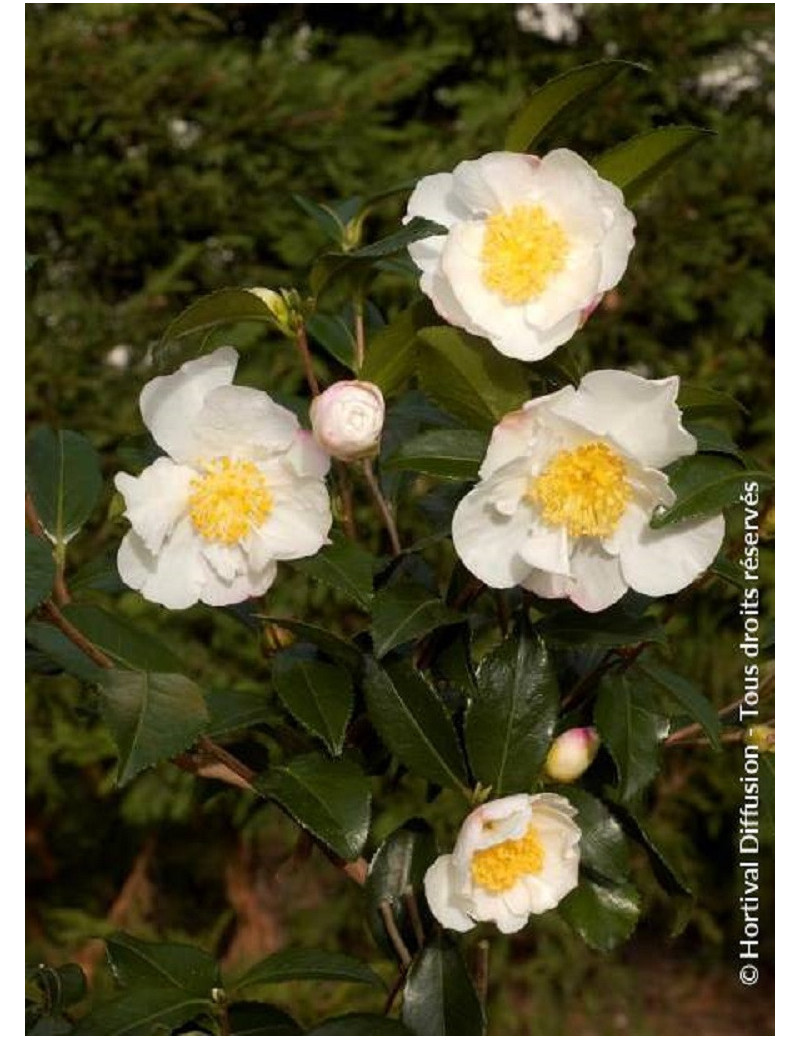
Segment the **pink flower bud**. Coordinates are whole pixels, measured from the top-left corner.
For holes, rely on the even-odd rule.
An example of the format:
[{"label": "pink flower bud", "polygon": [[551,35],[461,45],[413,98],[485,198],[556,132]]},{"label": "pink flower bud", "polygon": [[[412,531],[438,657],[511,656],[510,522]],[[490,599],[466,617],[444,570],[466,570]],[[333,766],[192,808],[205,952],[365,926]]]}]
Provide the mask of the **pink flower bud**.
[{"label": "pink flower bud", "polygon": [[352,461],[374,456],[378,453],[385,412],[384,400],[380,389],[372,383],[354,380],[336,382],[312,401],[310,415],[313,432],[318,444],[332,456],[344,461]]},{"label": "pink flower bud", "polygon": [[558,736],[551,746],[545,764],[545,771],[552,780],[563,782],[571,782],[580,777],[594,760],[600,745],[598,734],[592,726],[567,730]]}]

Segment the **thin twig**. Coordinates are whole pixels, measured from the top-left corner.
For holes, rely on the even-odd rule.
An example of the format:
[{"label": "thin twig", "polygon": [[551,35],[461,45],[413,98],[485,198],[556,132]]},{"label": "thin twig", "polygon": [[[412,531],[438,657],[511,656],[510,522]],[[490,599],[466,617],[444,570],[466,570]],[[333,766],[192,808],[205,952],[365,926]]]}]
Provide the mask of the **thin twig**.
[{"label": "thin twig", "polygon": [[400,934],[395,921],[389,900],[384,899],[379,902],[379,909],[386,931],[393,946],[404,969],[408,968],[412,959],[407,947],[404,942]]},{"label": "thin twig", "polygon": [[402,969],[398,974],[392,986],[385,1003],[383,1012],[384,1016],[389,1014],[396,998],[400,991],[406,979],[407,971]]},{"label": "thin twig", "polygon": [[363,460],[363,472],[375,502],[382,516],[395,555],[399,555],[402,550],[397,528],[389,505],[383,495],[373,469],[371,460]]},{"label": "thin twig", "polygon": [[408,886],[404,893],[404,899],[414,933],[417,944],[420,949],[423,947],[425,940],[425,935],[423,926],[415,893],[412,886]]},{"label": "thin twig", "polygon": [[336,459],[334,463],[342,504],[342,523],[347,537],[353,540],[357,540],[357,533],[354,516],[352,486],[346,464]]},{"label": "thin twig", "polygon": [[308,384],[313,396],[317,396],[320,392],[319,383],[313,369],[313,364],[308,342],[305,326],[302,323],[297,326],[295,342],[303,362],[306,380]]},{"label": "thin twig", "polygon": [[365,356],[366,346],[364,319],[364,303],[362,294],[357,294],[353,302],[354,310],[355,352],[355,361],[356,371],[358,374],[363,366]]},{"label": "thin twig", "polygon": [[475,976],[475,985],[482,1005],[485,1007],[488,993],[489,965],[489,941],[485,939],[478,941],[476,949]]},{"label": "thin twig", "polygon": [[[54,602],[61,607],[70,602],[71,598],[64,577],[64,551],[55,553],[56,570],[52,589]],[[31,533],[45,542],[50,543],[30,495],[26,492],[25,497],[25,506],[26,524]]]},{"label": "thin twig", "polygon": [[73,625],[65,617],[57,605],[51,600],[47,600],[43,605],[44,611],[56,627],[75,645],[100,667],[106,669],[115,667],[112,659],[90,641]]}]

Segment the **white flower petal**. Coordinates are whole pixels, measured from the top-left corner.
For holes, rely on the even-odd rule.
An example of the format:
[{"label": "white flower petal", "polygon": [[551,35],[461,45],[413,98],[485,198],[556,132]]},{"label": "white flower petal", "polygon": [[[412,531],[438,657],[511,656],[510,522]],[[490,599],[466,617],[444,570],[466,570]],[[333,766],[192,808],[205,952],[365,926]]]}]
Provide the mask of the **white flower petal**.
[{"label": "white flower petal", "polygon": [[659,469],[682,456],[693,454],[696,450],[696,439],[681,426],[681,413],[675,402],[679,386],[678,376],[651,381],[632,373],[614,370],[598,370],[585,375],[574,397],[555,406],[554,411],[596,433],[610,438],[628,454],[645,466]]},{"label": "white flower petal", "polygon": [[428,869],[424,877],[424,886],[426,898],[432,913],[443,926],[459,932],[465,932],[473,928],[475,923],[453,900],[452,859],[451,855],[441,855]]},{"label": "white flower petal", "polygon": [[627,592],[628,585],[623,577],[618,556],[606,553],[595,540],[581,539],[572,553],[571,564],[573,583],[570,588],[569,597],[575,605],[588,612],[594,613],[605,609],[620,599]]},{"label": "white flower petal", "polygon": [[709,567],[719,550],[725,533],[724,517],[719,515],[702,520],[684,522],[658,530],[643,526],[636,535],[620,547],[620,562],[625,581],[635,590],[645,595],[657,597],[674,593],[689,585]]},{"label": "white flower petal", "polygon": [[140,395],[140,407],[143,419],[155,440],[175,461],[191,463],[198,455],[192,423],[202,407],[206,397],[213,389],[230,384],[233,378],[238,360],[238,353],[231,347],[221,347],[212,353],[185,363],[173,374],[157,377],[146,384]]},{"label": "white flower petal", "polygon": [[325,477],[330,470],[331,458],[317,443],[313,436],[309,431],[298,429],[291,447],[286,455],[286,460],[299,477],[313,477],[321,479]]},{"label": "white flower petal", "polygon": [[533,568],[553,574],[569,576],[571,572],[570,551],[570,540],[565,528],[549,525],[537,520],[532,524],[528,537],[519,550],[521,556]]},{"label": "white flower petal", "polygon": [[122,472],[115,476],[115,486],[125,500],[125,515],[149,552],[157,554],[165,540],[187,509],[191,482],[198,475],[192,468],[175,464],[170,458],[162,457],[143,470],[138,478]]},{"label": "white flower petal", "polygon": [[505,471],[501,471],[473,489],[459,504],[453,516],[452,527],[453,542],[458,555],[467,568],[484,583],[494,588],[510,588],[524,581],[532,569],[520,554],[520,550],[529,533],[532,517],[530,509],[525,507],[510,516],[501,514],[494,506],[494,501],[502,498],[503,488],[509,486]]},{"label": "white flower petal", "polygon": [[479,470],[480,478],[485,479],[510,462],[526,456],[530,453],[531,443],[536,422],[535,414],[529,410],[521,409],[507,415],[494,427],[486,454]]},{"label": "white flower petal", "polygon": [[531,156],[507,152],[488,153],[476,160],[467,160],[458,164],[453,172],[454,194],[468,209],[472,215],[481,216],[500,210],[506,210],[535,196],[539,160]]},{"label": "white flower petal", "polygon": [[[251,533],[248,540],[255,559],[270,558],[276,560],[290,560],[315,555],[326,543],[332,522],[329,497],[325,485],[320,480],[295,478],[288,480],[273,468],[265,470],[270,491],[273,497],[272,508],[267,518],[258,530]],[[261,544],[260,549],[253,549],[257,539]]]},{"label": "white flower petal", "polygon": [[553,574],[538,570],[534,570],[522,583],[522,587],[527,589],[536,595],[546,599],[563,598],[567,596],[572,584],[571,577]]},{"label": "white flower petal", "polygon": [[264,391],[240,386],[223,386],[209,392],[192,423],[194,440],[198,448],[199,460],[226,456],[251,459],[264,458],[285,451],[292,443],[299,429],[298,420],[291,411],[277,404]]},{"label": "white flower petal", "polygon": [[201,593],[201,601],[211,606],[223,606],[239,603],[249,598],[259,596],[266,592],[274,581],[277,571],[277,565],[271,560],[266,566],[259,570],[248,567],[245,571],[228,580],[221,577],[213,567],[207,565]]},{"label": "white flower petal", "polygon": [[439,270],[442,252],[447,239],[446,235],[434,235],[408,244],[408,252],[413,262],[424,274],[431,275]]},{"label": "white flower petal", "polygon": [[170,609],[185,609],[198,601],[206,569],[202,556],[200,540],[187,517],[179,522],[157,555],[149,553],[141,539],[134,531],[129,532],[121,544],[117,559],[120,576],[127,585],[140,591],[145,598]]},{"label": "white flower petal", "polygon": [[403,223],[408,223],[412,217],[420,217],[436,222],[448,228],[457,221],[469,218],[470,212],[456,190],[453,173],[438,173],[421,178],[415,187],[408,201],[407,213]]},{"label": "white flower petal", "polygon": [[245,573],[247,567],[247,561],[241,546],[237,543],[229,545],[200,538],[203,558],[208,562],[218,578],[225,582],[231,583],[238,575]]}]

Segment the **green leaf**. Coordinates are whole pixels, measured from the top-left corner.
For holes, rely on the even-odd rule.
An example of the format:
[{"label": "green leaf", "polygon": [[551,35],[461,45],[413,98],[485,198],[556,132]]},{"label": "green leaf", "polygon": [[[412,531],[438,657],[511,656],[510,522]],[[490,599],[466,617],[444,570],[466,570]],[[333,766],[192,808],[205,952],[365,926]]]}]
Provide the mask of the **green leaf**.
[{"label": "green leaf", "polygon": [[271,720],[275,713],[271,696],[266,690],[256,692],[224,688],[215,690],[203,691],[209,720],[203,732],[208,736],[215,737],[240,729],[246,729]]},{"label": "green leaf", "polygon": [[647,855],[654,874],[658,882],[667,894],[676,897],[692,897],[692,891],[682,872],[677,869],[631,807],[614,805],[614,810],[627,834],[641,845]]},{"label": "green leaf", "polygon": [[350,257],[363,258],[381,258],[393,255],[400,252],[416,241],[433,236],[446,235],[448,229],[433,221],[415,216],[398,231],[378,241],[351,251],[346,255]]},{"label": "green leaf", "polygon": [[113,669],[103,671],[100,679],[103,696],[103,717],[111,732],[119,752],[118,783],[125,784],[143,769],[175,755],[186,749],[203,730],[208,720],[208,714],[200,688],[185,676]]},{"label": "green leaf", "polygon": [[249,968],[233,985],[236,992],[252,986],[302,980],[326,980],[366,984],[384,988],[383,980],[366,964],[344,953],[320,950],[298,949],[284,949],[265,958]]},{"label": "green leaf", "polygon": [[387,398],[397,393],[412,376],[416,365],[417,331],[435,320],[436,315],[428,300],[417,302],[400,313],[369,339],[364,363],[359,378],[376,384]]},{"label": "green leaf", "polygon": [[399,451],[384,463],[384,469],[408,470],[459,481],[477,480],[479,468],[487,451],[488,439],[485,433],[473,430],[448,429],[427,431],[413,438],[402,446]]},{"label": "green leaf", "polygon": [[311,337],[344,366],[354,372],[355,343],[352,332],[347,322],[340,316],[317,313],[308,319],[306,323],[307,330]]},{"label": "green leaf", "polygon": [[677,399],[677,403],[682,412],[684,422],[722,415],[729,415],[735,417],[741,417],[745,409],[736,399],[726,393],[703,386],[697,386],[681,381]]},{"label": "green leaf", "polygon": [[759,837],[765,841],[774,841],[775,835],[775,755],[771,752],[765,752],[760,755],[759,806]]},{"label": "green leaf", "polygon": [[649,642],[666,643],[666,636],[660,624],[654,618],[633,616],[617,606],[613,606],[607,610],[591,615],[571,608],[559,609],[538,622],[536,628],[550,646],[568,648],[577,646],[614,647]]},{"label": "green leaf", "polygon": [[668,693],[687,715],[702,727],[713,747],[719,751],[723,749],[720,738],[721,730],[719,718],[715,708],[706,696],[689,680],[675,673],[651,657],[641,659],[637,662],[636,670],[651,680]]},{"label": "green leaf", "polygon": [[580,856],[581,870],[587,872],[593,879],[624,884],[630,872],[628,847],[624,832],[620,824],[601,801],[581,788],[573,785],[558,785],[554,789],[573,804],[579,810],[575,821],[581,829]]},{"label": "green leaf", "polygon": [[231,1035],[249,1035],[258,1036],[281,1035],[304,1035],[304,1031],[287,1013],[280,1008],[270,1004],[252,1001],[242,1001],[230,1005],[228,1009],[228,1021]]},{"label": "green leaf", "polygon": [[71,603],[62,608],[62,612],[67,619],[98,648],[123,669],[170,673],[179,673],[183,667],[182,663],[170,650],[151,635],[136,629],[120,617],[94,605]]},{"label": "green leaf", "polygon": [[394,648],[418,638],[442,626],[463,621],[463,614],[446,606],[439,597],[432,594],[421,585],[399,583],[385,588],[375,596],[371,629],[376,657],[381,658]]},{"label": "green leaf", "polygon": [[[30,975],[30,979],[37,988],[44,1006],[48,1014],[57,1016],[65,1009],[82,1001],[87,996],[87,980],[82,968],[77,963],[68,963],[57,968],[46,964],[39,964]],[[38,1035],[45,1035],[41,1030]]]},{"label": "green leaf", "polygon": [[640,900],[638,892],[632,885],[606,886],[585,879],[559,904],[558,912],[578,933],[590,947],[601,952],[608,952],[629,938],[633,932],[640,914]]},{"label": "green leaf", "polygon": [[745,470],[735,460],[717,455],[694,455],[677,460],[666,469],[670,484],[677,497],[674,505],[654,515],[650,524],[651,528],[658,529],[685,521],[693,521],[703,517],[719,514],[723,509],[739,501],[745,482],[756,482],[761,486],[773,484],[773,476],[765,471]]},{"label": "green leaf", "polygon": [[26,484],[39,517],[48,537],[58,546],[63,546],[78,532],[90,515],[96,503],[102,487],[102,480],[98,455],[90,442],[81,434],[66,430],[54,431],[47,427],[40,427],[29,437],[26,455]]},{"label": "green leaf", "polygon": [[51,546],[40,538],[26,531],[25,536],[25,614],[28,615],[46,599],[50,596],[56,572],[56,567]]},{"label": "green leaf", "polygon": [[431,939],[412,963],[403,989],[403,1023],[418,1035],[448,1035],[479,1036],[484,1034],[486,1026],[485,1013],[460,949],[448,936],[442,934]]},{"label": "green leaf", "polygon": [[109,967],[117,982],[124,987],[132,989],[174,987],[197,997],[209,996],[213,988],[219,985],[219,973],[216,961],[210,954],[195,946],[179,943],[145,942],[123,932],[116,932],[106,939],[106,950]]},{"label": "green leaf", "polygon": [[698,422],[687,422],[683,424],[686,430],[697,439],[697,451],[701,453],[706,452],[715,453],[732,456],[744,464],[744,459],[738,447],[728,432],[715,426]]},{"label": "green leaf", "polygon": [[743,572],[741,567],[737,566],[728,559],[720,552],[711,565],[709,570],[726,582],[741,590],[747,587]]},{"label": "green leaf", "polygon": [[356,672],[360,672],[363,662],[362,654],[352,643],[329,631],[296,619],[267,615],[255,614],[256,619],[287,629],[295,634],[301,639],[314,645],[325,655],[342,664],[350,670]]},{"label": "green leaf", "polygon": [[498,353],[488,342],[451,327],[440,326],[419,330],[420,345],[417,351],[417,371],[421,386],[429,398],[454,417],[477,429],[488,431],[506,414],[518,408],[531,396],[527,370],[523,364]]},{"label": "green leaf", "polygon": [[323,741],[333,755],[341,754],[347,725],[353,709],[355,693],[351,674],[340,666],[302,658],[289,651],[277,655],[273,662],[272,677],[275,689],[286,709],[308,730]]},{"label": "green leaf", "polygon": [[607,747],[615,763],[619,779],[621,800],[628,801],[637,796],[657,774],[659,763],[658,757],[660,744],[668,732],[668,723],[658,712],[652,693],[647,689],[629,682],[625,675],[606,678],[602,681],[594,712],[594,720],[603,744]]},{"label": "green leaf", "polygon": [[527,626],[517,634],[512,634],[482,661],[477,674],[477,689],[468,709],[465,722],[465,735],[470,764],[475,777],[485,786],[491,786],[493,797],[532,790],[549,748],[559,711],[560,695],[555,670],[543,640],[527,631]]},{"label": "green leaf", "polygon": [[370,719],[387,747],[411,771],[434,783],[463,790],[466,777],[463,757],[453,724],[438,696],[421,675],[405,662],[397,662],[385,671],[373,660],[367,659],[364,691]]},{"label": "green leaf", "polygon": [[292,196],[294,201],[315,223],[331,241],[341,246],[345,242],[346,232],[344,224],[334,210],[327,205],[318,203],[294,192]]},{"label": "green leaf", "polygon": [[648,131],[625,142],[604,153],[594,164],[599,175],[617,185],[624,193],[628,204],[637,199],[647,191],[661,175],[700,141],[714,135],[712,131],[692,126],[670,126]]},{"label": "green leaf", "polygon": [[97,1007],[79,1023],[80,1035],[88,1036],[95,1035],[107,1036],[128,1035],[134,1036],[163,1035],[184,1025],[198,1015],[212,1010],[212,1000],[195,997],[173,987],[156,989],[147,988],[127,992],[113,1000]]},{"label": "green leaf", "polygon": [[376,557],[348,539],[339,537],[314,556],[291,561],[293,569],[341,592],[365,610],[369,610],[373,594],[373,578],[380,565]]},{"label": "green leaf", "polygon": [[25,628],[25,639],[66,672],[85,682],[92,683],[99,682],[104,670],[93,661],[65,635],[51,624],[32,620]]},{"label": "green leaf", "polygon": [[358,1013],[350,1013],[338,1017],[327,1019],[310,1030],[307,1035],[365,1035],[374,1036],[397,1035],[416,1035],[397,1020],[376,1014]]},{"label": "green leaf", "polygon": [[279,803],[300,825],[326,844],[338,855],[347,861],[356,858],[363,848],[369,830],[371,793],[369,782],[357,765],[346,759],[331,761],[315,752],[292,759],[281,766],[275,767],[257,781],[256,786],[264,795]]},{"label": "green leaf", "polygon": [[543,86],[536,90],[515,118],[506,134],[505,150],[515,152],[527,152],[549,128],[570,112],[584,105],[596,93],[609,84],[625,69],[645,67],[631,62],[609,59],[574,68],[547,81]]},{"label": "green leaf", "polygon": [[[429,824],[422,819],[411,819],[391,833],[378,848],[371,862],[365,888],[368,924],[375,940],[388,956],[395,957],[396,953],[387,935],[384,921],[380,911],[381,901],[388,901],[396,925],[407,946],[413,949],[416,939],[406,900],[406,892],[421,893],[425,872],[438,856],[435,836]],[[418,898],[418,905],[422,914],[424,902]]]},{"label": "green leaf", "polygon": [[272,307],[277,303],[280,308],[282,301],[279,294],[269,290],[260,290],[256,288],[225,288],[202,297],[185,309],[167,328],[162,338],[162,343],[178,340],[197,333],[206,332],[223,325],[245,322],[263,322],[278,327]]},{"label": "green leaf", "polygon": [[25,1035],[42,1036],[75,1035],[73,1024],[70,1020],[63,1016],[57,1016],[47,1015],[37,1020],[33,1028],[27,1029]]}]

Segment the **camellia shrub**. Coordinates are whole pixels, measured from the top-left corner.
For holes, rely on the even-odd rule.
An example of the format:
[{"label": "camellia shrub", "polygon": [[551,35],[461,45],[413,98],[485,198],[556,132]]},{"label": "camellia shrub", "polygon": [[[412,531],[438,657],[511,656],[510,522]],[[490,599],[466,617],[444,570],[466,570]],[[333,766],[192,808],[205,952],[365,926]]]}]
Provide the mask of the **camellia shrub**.
[{"label": "camellia shrub", "polygon": [[[636,201],[691,147],[713,148],[702,128],[668,125],[616,145],[591,161],[562,146],[538,155],[538,142],[628,68],[611,60],[572,70],[536,90],[495,151],[372,198],[300,203],[331,243],[311,268],[308,287],[230,287],[196,301],[169,325],[139,400],[144,446],[114,478],[116,510],[127,522],[116,563],[123,583],[170,612],[201,604],[238,620],[244,638],[260,640],[270,661],[270,688],[247,694],[203,690],[171,649],[82,597],[69,554],[103,487],[99,459],[80,433],[39,427],[29,437],[26,539],[28,642],[40,671],[68,671],[91,690],[118,752],[119,785],[162,762],[278,805],[297,825],[296,871],[315,845],[363,891],[363,916],[379,951],[397,964],[394,979],[374,1007],[315,1023],[259,997],[270,983],[333,979],[383,989],[382,975],[350,953],[290,946],[230,977],[204,949],[116,933],[105,940],[115,990],[77,1018],[71,1007],[85,1006],[86,980],[77,965],[36,968],[29,977],[28,1012],[32,1031],[83,1035],[252,1034],[482,1035],[492,935],[536,927],[537,916],[554,911],[600,955],[630,937],[642,909],[628,861],[632,843],[644,850],[659,883],[679,908],[691,893],[649,832],[645,794],[659,773],[662,746],[743,739],[738,703],[718,713],[689,677],[673,671],[664,623],[712,579],[757,589],[757,557],[726,539],[725,509],[747,505],[756,518],[772,480],[741,453],[723,427],[737,402],[710,387],[584,364],[575,347],[585,323],[613,326],[613,309],[600,306],[636,260]],[[245,323],[276,330],[308,384],[305,402],[237,381],[238,350],[219,341],[227,327]],[[337,590],[354,608],[338,626],[274,612],[273,589],[299,575]],[[441,829],[413,815],[375,847],[370,820],[402,792],[423,807],[439,800]],[[388,324],[369,296],[375,278],[409,272],[420,289]],[[365,217],[380,198],[409,195],[402,226],[381,241],[363,242]],[[321,385],[320,352],[347,378]],[[765,751],[771,734],[762,727],[750,740]]]}]

